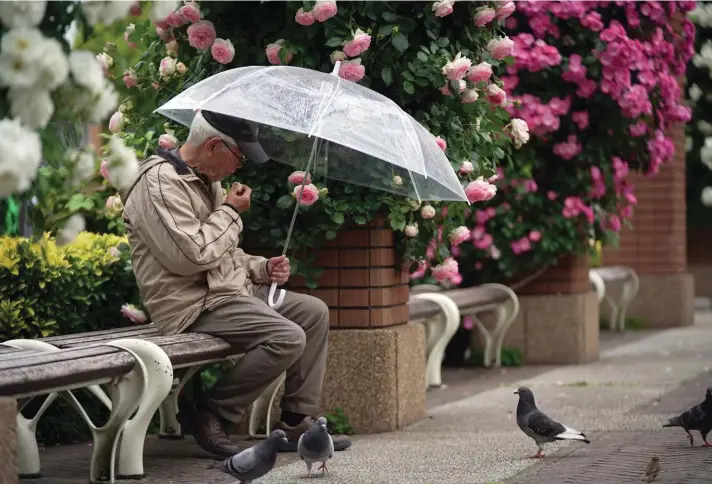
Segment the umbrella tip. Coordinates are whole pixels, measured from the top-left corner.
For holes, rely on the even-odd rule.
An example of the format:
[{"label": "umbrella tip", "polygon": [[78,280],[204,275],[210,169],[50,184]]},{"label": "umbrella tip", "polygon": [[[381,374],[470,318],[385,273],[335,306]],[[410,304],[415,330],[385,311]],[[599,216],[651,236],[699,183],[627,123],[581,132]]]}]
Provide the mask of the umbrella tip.
[{"label": "umbrella tip", "polygon": [[338,75],[340,69],[341,61],[336,61],[334,65],[334,67],[331,74],[334,75]]}]

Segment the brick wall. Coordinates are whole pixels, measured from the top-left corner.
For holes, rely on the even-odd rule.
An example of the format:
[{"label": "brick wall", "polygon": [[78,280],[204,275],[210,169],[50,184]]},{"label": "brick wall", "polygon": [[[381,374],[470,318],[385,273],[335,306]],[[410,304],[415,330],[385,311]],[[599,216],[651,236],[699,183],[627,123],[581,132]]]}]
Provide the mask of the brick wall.
[{"label": "brick wall", "polygon": [[[590,266],[588,257],[584,256],[569,257],[561,258],[558,264],[547,269],[543,274],[522,287],[515,292],[521,295],[573,294],[578,294],[587,292],[591,290],[588,277],[588,273]],[[524,280],[526,276],[519,280]]]},{"label": "brick wall", "polygon": [[687,256],[688,264],[712,264],[712,229],[688,228],[687,235]]},{"label": "brick wall", "polygon": [[[299,276],[291,278],[288,286],[290,290],[310,294],[323,300],[330,307],[330,327],[335,328],[372,328],[385,327],[406,323],[408,319],[409,274],[406,268],[397,263],[394,234],[385,220],[379,218],[364,226],[354,226],[340,233],[335,240],[329,242],[316,253],[315,265],[325,270],[317,280],[317,288],[310,290]],[[245,247],[246,252],[257,255],[276,256],[274,252]]]},{"label": "brick wall", "polygon": [[635,187],[638,203],[635,209],[632,221],[633,229],[624,229],[621,234],[620,248],[607,248],[604,252],[604,265],[620,264],[630,266],[640,274],[672,274],[685,273],[687,270],[685,156],[685,139],[684,126],[680,125],[671,129],[670,134],[675,144],[675,154],[673,160],[662,167],[657,175],[647,177],[639,174],[632,174],[630,178]]}]

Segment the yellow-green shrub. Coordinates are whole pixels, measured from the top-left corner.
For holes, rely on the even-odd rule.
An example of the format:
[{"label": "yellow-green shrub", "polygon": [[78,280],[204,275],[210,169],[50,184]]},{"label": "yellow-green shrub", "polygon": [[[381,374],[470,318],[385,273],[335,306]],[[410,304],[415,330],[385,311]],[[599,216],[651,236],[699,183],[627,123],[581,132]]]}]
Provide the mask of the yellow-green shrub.
[{"label": "yellow-green shrub", "polygon": [[124,303],[138,304],[138,292],[130,263],[125,237],[109,234],[96,234],[84,232],[73,242],[64,246],[57,246],[54,240],[46,235],[37,242],[18,237],[0,237],[0,340],[15,338],[30,338],[73,333],[123,326],[129,324],[119,310]]}]

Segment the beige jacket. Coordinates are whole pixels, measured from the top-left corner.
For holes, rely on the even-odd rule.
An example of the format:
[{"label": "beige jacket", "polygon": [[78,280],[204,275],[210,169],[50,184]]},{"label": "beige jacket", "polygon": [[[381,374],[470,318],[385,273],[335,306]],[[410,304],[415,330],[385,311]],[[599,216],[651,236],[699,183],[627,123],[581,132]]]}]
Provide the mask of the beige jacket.
[{"label": "beige jacket", "polygon": [[153,321],[164,334],[175,334],[183,331],[194,322],[201,312],[235,296],[252,296],[252,284],[268,283],[267,258],[246,255],[238,245],[243,225],[239,215],[231,206],[223,204],[225,193],[220,183],[207,184],[179,159],[163,154],[163,157],[152,156],[142,162],[139,175],[133,185],[121,195],[124,202],[124,218],[131,248],[133,268],[143,302]]}]

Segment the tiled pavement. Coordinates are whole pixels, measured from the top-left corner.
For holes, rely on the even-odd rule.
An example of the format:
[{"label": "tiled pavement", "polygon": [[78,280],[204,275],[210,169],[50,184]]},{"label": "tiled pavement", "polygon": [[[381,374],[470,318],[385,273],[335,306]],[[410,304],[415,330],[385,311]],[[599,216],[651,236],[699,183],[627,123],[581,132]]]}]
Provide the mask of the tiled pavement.
[{"label": "tiled pavement", "polygon": [[[446,371],[448,387],[430,394],[431,418],[395,433],[355,437],[352,449],[337,453],[329,467],[331,473],[319,481],[337,484],[406,484],[551,483],[616,483],[641,482],[646,464],[654,453],[661,458],[663,471],[655,482],[696,483],[711,482],[712,449],[690,448],[684,432],[679,429],[660,429],[662,421],[701,400],[706,385],[712,384],[712,312],[699,313],[696,326],[665,331],[630,332],[623,335],[602,334],[601,360],[587,365],[485,371],[481,370]],[[149,438],[145,449],[147,478],[141,484],[233,484],[235,480],[208,468],[214,461],[196,447],[192,440],[168,441]],[[522,383],[532,387],[541,408],[555,418],[587,432],[593,443],[589,445],[561,443],[552,446],[543,462],[523,458],[536,450],[532,441],[521,434],[514,421],[516,398],[511,391]],[[35,480],[22,480],[23,484],[86,484],[90,451],[87,444],[46,449],[42,454],[42,469],[45,477]],[[293,454],[279,456],[278,468],[258,482],[263,484],[304,482],[305,469]]]}]

